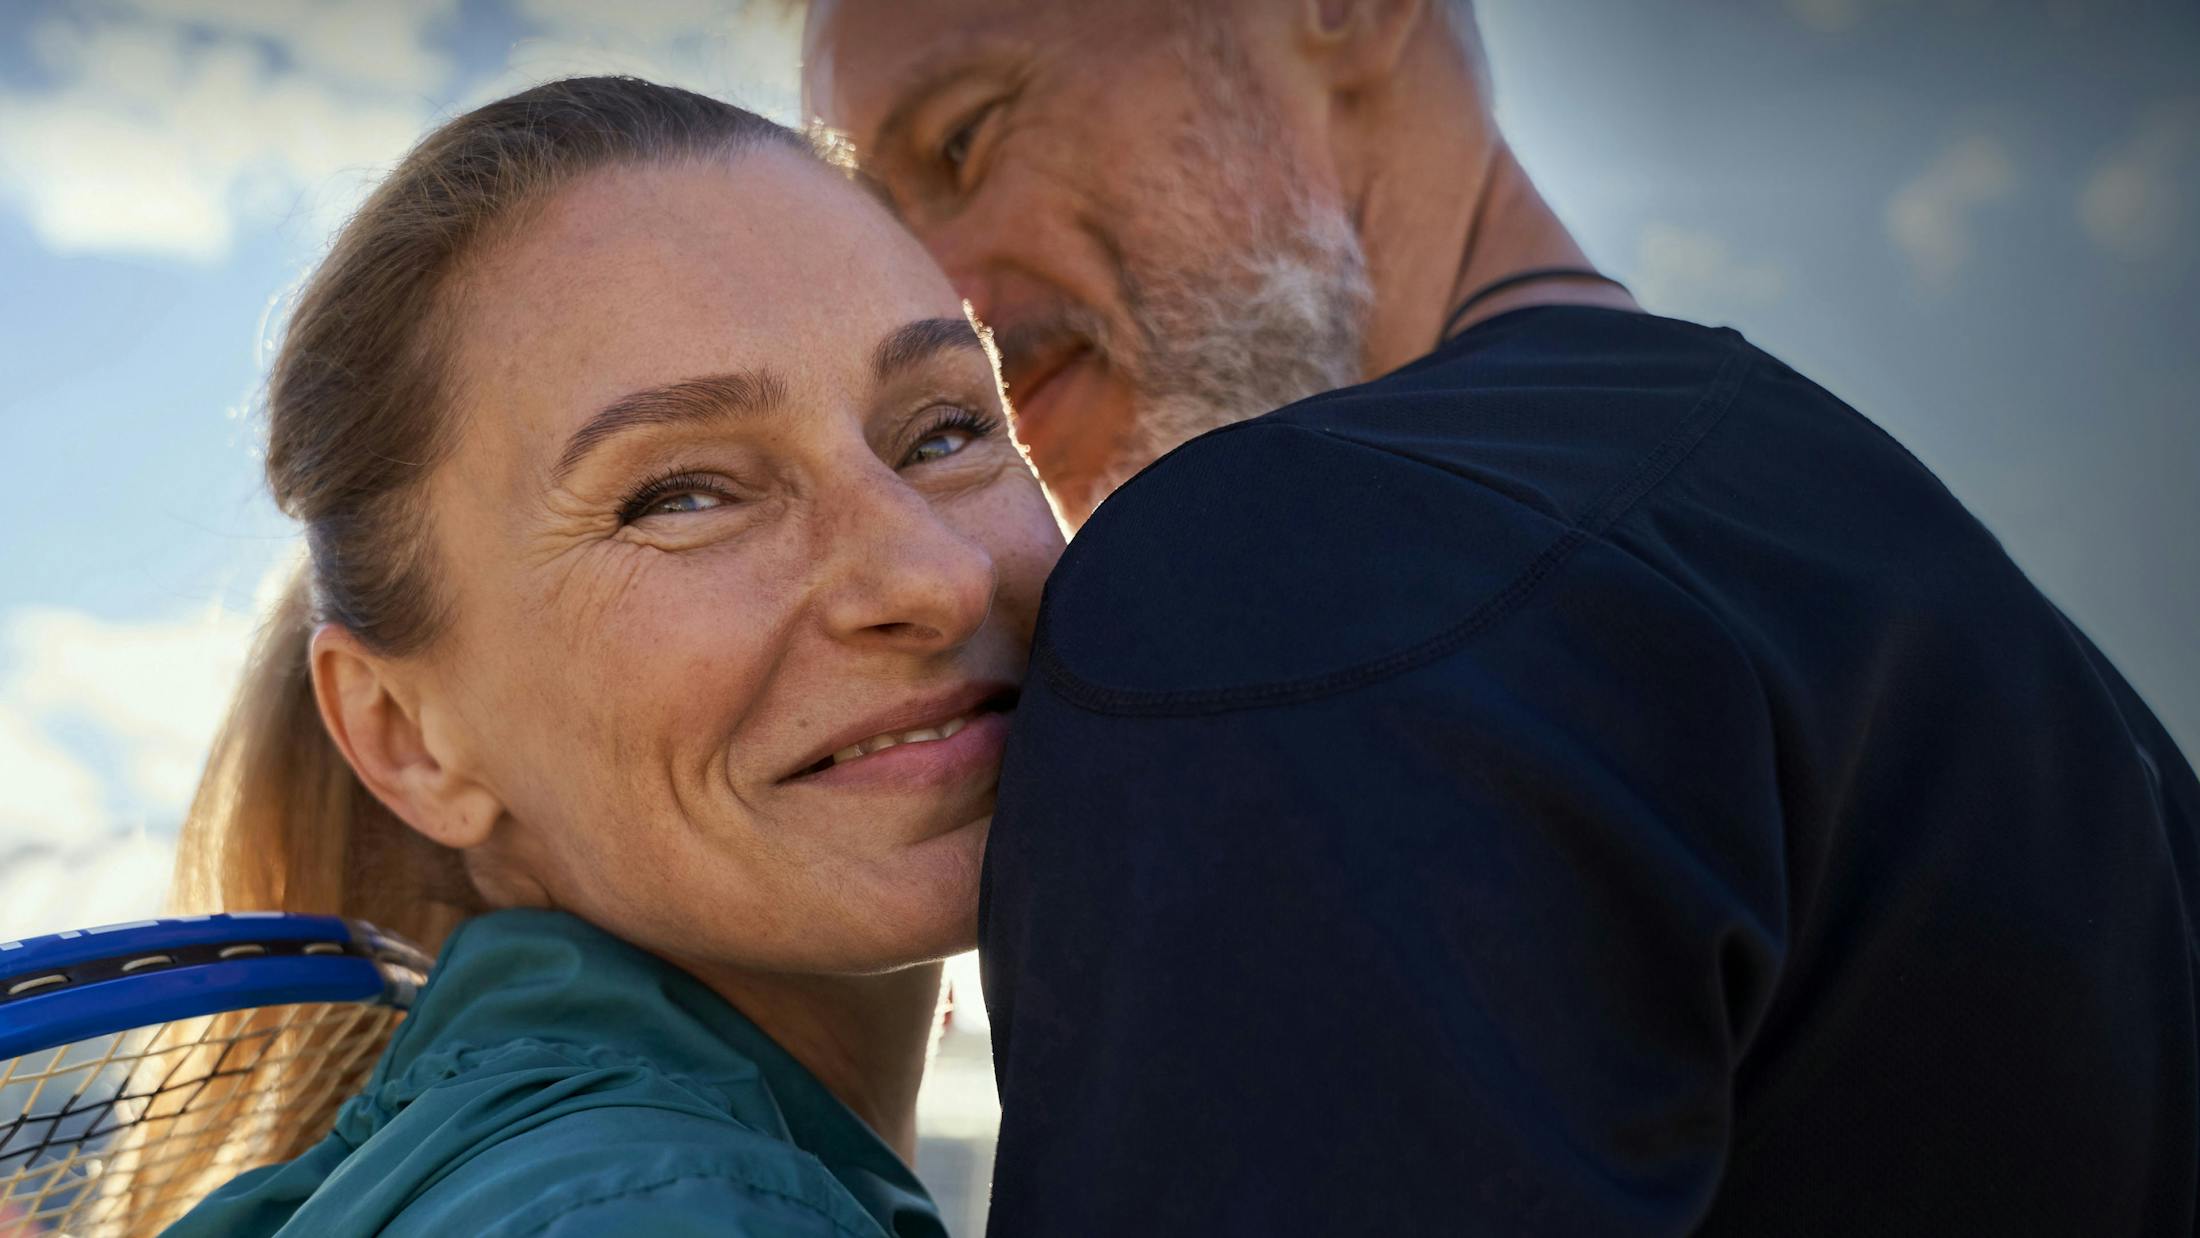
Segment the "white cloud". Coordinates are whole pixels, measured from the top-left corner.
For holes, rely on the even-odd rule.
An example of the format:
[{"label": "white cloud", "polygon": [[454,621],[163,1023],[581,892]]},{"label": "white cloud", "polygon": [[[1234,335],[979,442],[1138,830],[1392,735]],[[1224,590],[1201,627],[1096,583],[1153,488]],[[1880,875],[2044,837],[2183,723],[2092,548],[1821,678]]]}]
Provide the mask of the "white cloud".
[{"label": "white cloud", "polygon": [[64,848],[33,848],[0,854],[0,941],[67,930],[140,919],[165,909],[174,849],[173,839],[140,831],[118,831],[103,836],[93,835]]},{"label": "white cloud", "polygon": [[62,608],[18,608],[0,617],[0,802],[0,940],[144,916],[164,906],[175,831],[187,807],[214,733],[236,687],[255,628],[252,617],[219,609],[168,620],[117,622]]},{"label": "white cloud", "polygon": [[164,905],[175,838],[216,731],[239,682],[251,642],[296,561],[289,556],[258,585],[251,615],[214,606],[194,615],[124,623],[58,607],[21,607],[0,615],[0,788],[0,940],[151,915]]},{"label": "white cloud", "polygon": [[88,727],[113,746],[123,784],[115,789],[124,799],[168,818],[159,824],[172,825],[190,798],[205,751],[236,687],[256,625],[250,616],[216,609],[199,616],[162,621],[118,622],[58,608],[21,608],[9,614],[4,633],[12,671],[0,700],[33,718]]},{"label": "white cloud", "polygon": [[1977,208],[2008,197],[2016,186],[2015,163],[2000,140],[1978,133],[1960,139],[1944,149],[1922,173],[1896,190],[1886,207],[1886,224],[1890,238],[1907,258],[1919,279],[1931,289],[1946,289],[1969,258],[1972,248],[1971,223]]},{"label": "white cloud", "polygon": [[391,92],[429,92],[446,83],[454,68],[453,60],[430,41],[430,29],[454,13],[456,0],[282,0],[122,0],[121,10],[232,41],[240,37],[260,40],[278,49],[303,77],[329,79]]},{"label": "white cloud", "polygon": [[17,608],[0,620],[0,667],[0,784],[12,788],[0,801],[0,847],[34,844],[68,846],[123,825],[173,829],[189,803],[205,754],[238,682],[255,628],[253,617],[217,608],[196,616],[141,622],[117,622],[62,608]]},{"label": "white cloud", "polygon": [[2150,110],[2134,133],[2105,157],[2088,179],[2078,198],[2078,218],[2088,238],[2108,252],[2134,260],[2164,259],[2192,249],[2194,220],[2200,216],[2200,201],[2196,201],[2196,185],[2200,185],[2200,97],[2187,97],[2162,104]]},{"label": "white cloud", "polygon": [[1785,270],[1774,262],[1743,260],[1718,234],[1664,223],[1652,223],[1643,228],[1628,285],[1647,308],[1669,315],[1710,320],[1729,318],[1736,309],[1776,301],[1789,286]]},{"label": "white cloud", "polygon": [[316,244],[354,207],[369,185],[442,115],[556,76],[626,72],[731,98],[783,120],[796,120],[799,14],[771,0],[640,0],[609,6],[590,0],[516,0],[517,14],[538,33],[516,42],[503,69],[467,83],[439,41],[456,13],[456,0],[90,0],[46,16],[30,29],[27,46],[50,86],[0,88],[0,195],[15,199],[46,246],[61,251],[141,252],[215,262],[243,231],[293,225],[307,244]]},{"label": "white cloud", "polygon": [[665,46],[725,34],[735,23],[735,8],[719,0],[657,0],[607,7],[598,0],[515,0],[514,9],[524,18],[563,36],[620,36],[641,45]]},{"label": "white cloud", "polygon": [[448,78],[453,65],[428,42],[429,28],[449,14],[453,0],[403,4],[356,0],[269,4],[246,0],[111,0],[62,10],[33,26],[28,45],[51,87],[0,91],[0,192],[17,200],[42,240],[53,249],[148,252],[209,261],[225,255],[242,220],[265,225],[302,215],[320,235],[353,205],[373,171],[402,154],[430,117],[424,92]]},{"label": "white cloud", "polygon": [[0,700],[0,786],[6,789],[0,800],[0,855],[17,845],[35,842],[59,842],[101,833],[109,819],[106,798],[95,775],[73,754],[50,737],[36,719],[11,702]]},{"label": "white cloud", "polygon": [[634,75],[728,99],[788,123],[798,120],[800,11],[772,0],[727,3],[723,0],[643,0],[609,7],[594,0],[515,0],[515,12],[538,33],[516,43],[503,73],[468,92],[475,101],[498,97],[538,82],[566,76],[617,73]]}]

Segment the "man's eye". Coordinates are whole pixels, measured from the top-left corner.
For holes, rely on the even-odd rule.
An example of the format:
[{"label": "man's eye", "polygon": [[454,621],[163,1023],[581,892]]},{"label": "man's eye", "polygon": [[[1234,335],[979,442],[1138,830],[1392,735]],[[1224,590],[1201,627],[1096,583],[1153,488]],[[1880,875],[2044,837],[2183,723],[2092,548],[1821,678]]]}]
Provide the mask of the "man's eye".
[{"label": "man's eye", "polygon": [[952,134],[943,145],[941,152],[941,159],[951,171],[959,171],[967,158],[975,129],[975,125],[965,125]]},{"label": "man's eye", "polygon": [[948,135],[940,148],[940,159],[950,172],[960,173],[972,150],[976,137],[985,121],[995,110],[994,105],[988,104],[974,112]]}]

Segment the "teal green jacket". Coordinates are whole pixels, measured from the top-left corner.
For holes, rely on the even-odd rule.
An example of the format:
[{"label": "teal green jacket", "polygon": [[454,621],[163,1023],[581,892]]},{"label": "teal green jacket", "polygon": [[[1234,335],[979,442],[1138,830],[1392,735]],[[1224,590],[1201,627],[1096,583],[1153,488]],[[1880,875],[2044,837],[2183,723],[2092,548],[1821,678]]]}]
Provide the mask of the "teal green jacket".
[{"label": "teal green jacket", "polygon": [[396,1033],[362,1093],[342,1107],[331,1134],[293,1161],[247,1172],[214,1192],[166,1233],[177,1238],[279,1235],[322,1237],[649,1235],[653,1238],[945,1238],[945,1230],[923,1187],[888,1147],[809,1073],[725,1001],[684,972],[569,915],[507,910],[468,921],[451,937],[421,998]]}]

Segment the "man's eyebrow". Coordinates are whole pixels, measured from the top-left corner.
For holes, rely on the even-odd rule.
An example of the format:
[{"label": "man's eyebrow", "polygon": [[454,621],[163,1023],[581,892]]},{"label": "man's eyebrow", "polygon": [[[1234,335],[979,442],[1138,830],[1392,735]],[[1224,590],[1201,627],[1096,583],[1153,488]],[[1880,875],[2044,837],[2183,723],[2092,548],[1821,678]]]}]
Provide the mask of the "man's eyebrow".
[{"label": "man's eyebrow", "polygon": [[897,101],[873,133],[873,147],[890,158],[898,146],[906,146],[917,114],[937,95],[965,78],[975,76],[984,71],[984,66],[959,50],[921,63],[907,73],[894,95]]},{"label": "man's eyebrow", "polygon": [[973,324],[964,317],[942,317],[912,321],[888,333],[879,343],[873,353],[874,380],[881,384],[943,352],[961,349],[984,353],[984,346]]},{"label": "man's eyebrow", "polygon": [[858,149],[858,156],[867,161],[875,154],[895,158],[897,144],[904,148],[899,154],[916,154],[910,144],[917,115],[938,96],[969,79],[996,79],[1005,87],[1014,87],[1027,77],[1031,48],[1024,40],[981,35],[974,39],[950,40],[946,47],[921,60],[901,74],[889,97],[897,100],[871,135],[871,150]]},{"label": "man's eyebrow", "polygon": [[560,483],[598,446],[617,435],[645,426],[689,424],[764,412],[784,405],[788,401],[786,383],[770,370],[745,370],[682,380],[629,393],[609,403],[589,418],[569,439],[552,471],[553,484]]}]

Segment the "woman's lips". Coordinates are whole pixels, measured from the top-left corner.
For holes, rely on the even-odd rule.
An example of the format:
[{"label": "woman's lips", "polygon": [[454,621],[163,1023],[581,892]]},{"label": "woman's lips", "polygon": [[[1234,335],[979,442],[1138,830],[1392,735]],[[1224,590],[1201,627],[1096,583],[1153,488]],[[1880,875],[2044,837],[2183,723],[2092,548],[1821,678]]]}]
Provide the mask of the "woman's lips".
[{"label": "woman's lips", "polygon": [[996,708],[977,712],[953,734],[944,738],[903,742],[850,759],[837,760],[833,765],[792,779],[789,784],[825,789],[879,791],[934,789],[997,773],[1009,728],[1009,714]]}]

